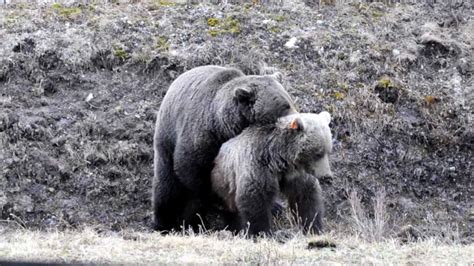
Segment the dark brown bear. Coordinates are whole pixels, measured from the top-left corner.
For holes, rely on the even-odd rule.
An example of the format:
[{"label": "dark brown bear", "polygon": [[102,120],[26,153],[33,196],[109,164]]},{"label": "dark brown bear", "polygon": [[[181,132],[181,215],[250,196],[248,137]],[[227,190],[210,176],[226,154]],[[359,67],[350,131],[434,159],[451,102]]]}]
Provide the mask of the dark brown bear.
[{"label": "dark brown bear", "polygon": [[166,230],[177,229],[184,223],[192,225],[199,223],[196,213],[203,211],[202,207],[209,206],[208,199],[211,193],[210,176],[214,159],[217,154],[222,143],[237,135],[250,125],[263,125],[273,123],[280,117],[296,112],[293,101],[277,79],[277,75],[251,76],[244,75],[240,70],[216,66],[201,66],[193,69],[181,75],[172,83],[161,104],[157,117],[154,140],[154,166],[153,195],[154,228],[158,230]]}]

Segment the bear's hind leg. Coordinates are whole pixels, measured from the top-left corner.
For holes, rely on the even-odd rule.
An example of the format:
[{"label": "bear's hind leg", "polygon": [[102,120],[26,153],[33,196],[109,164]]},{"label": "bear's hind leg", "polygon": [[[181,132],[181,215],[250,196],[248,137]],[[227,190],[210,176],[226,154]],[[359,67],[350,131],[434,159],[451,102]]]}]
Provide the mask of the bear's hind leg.
[{"label": "bear's hind leg", "polygon": [[171,154],[164,148],[159,147],[155,150],[154,173],[153,185],[152,189],[153,225],[154,230],[164,231],[168,231],[179,228],[179,223],[181,212],[185,206],[186,202],[185,197],[185,188],[180,184],[173,171],[173,162]]},{"label": "bear's hind leg", "polygon": [[209,147],[197,147],[193,145],[191,140],[180,139],[181,144],[176,146],[173,157],[174,161],[174,169],[176,177],[186,190],[186,194],[182,197],[186,202],[181,214],[181,219],[185,221],[186,226],[190,226],[196,231],[202,223],[207,224],[205,220],[208,207],[211,205],[210,194],[211,194],[210,173],[212,169],[213,161],[217,153],[216,149]]}]

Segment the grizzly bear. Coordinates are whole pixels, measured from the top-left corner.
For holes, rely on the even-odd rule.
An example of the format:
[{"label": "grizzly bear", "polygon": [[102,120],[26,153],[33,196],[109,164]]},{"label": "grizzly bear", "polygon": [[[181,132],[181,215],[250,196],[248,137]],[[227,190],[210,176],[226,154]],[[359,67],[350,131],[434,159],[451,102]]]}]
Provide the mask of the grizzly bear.
[{"label": "grizzly bear", "polygon": [[302,224],[305,232],[319,233],[322,231],[323,205],[321,190],[318,179],[332,175],[329,164],[328,156],[332,149],[332,135],[329,127],[330,117],[328,111],[317,114],[304,113],[288,115],[279,119],[276,123],[262,126],[256,125],[248,127],[239,135],[223,144],[215,160],[215,166],[211,174],[211,179],[213,191],[222,201],[229,212],[235,214],[229,216],[227,224],[231,230],[239,231],[247,228],[250,235],[256,235],[260,233],[270,233],[272,220],[271,209],[277,196],[281,193],[286,196],[293,214]]},{"label": "grizzly bear", "polygon": [[183,223],[194,225],[200,222],[196,214],[208,205],[211,193],[210,175],[213,165],[213,161],[217,154],[222,143],[237,135],[250,125],[263,125],[273,123],[280,117],[296,112],[295,105],[287,92],[277,80],[278,75],[245,75],[238,69],[216,66],[203,66],[195,68],[180,75],[170,86],[161,104],[157,116],[154,138],[154,175],[152,191],[153,216],[155,229],[165,231],[179,228]]}]

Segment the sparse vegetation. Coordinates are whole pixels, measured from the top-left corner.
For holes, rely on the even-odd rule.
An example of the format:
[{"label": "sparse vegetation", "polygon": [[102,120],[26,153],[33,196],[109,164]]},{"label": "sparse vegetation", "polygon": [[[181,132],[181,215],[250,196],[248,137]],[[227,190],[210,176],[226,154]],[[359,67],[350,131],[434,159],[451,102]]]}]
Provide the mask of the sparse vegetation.
[{"label": "sparse vegetation", "polygon": [[147,5],[149,10],[153,11],[154,10],[159,10],[165,8],[173,7],[177,5],[176,1],[162,0],[152,0],[148,1],[144,1]]},{"label": "sparse vegetation", "polygon": [[211,29],[207,30],[210,36],[215,37],[221,34],[226,34],[226,33],[235,35],[240,33],[241,31],[241,25],[239,20],[231,16],[229,16],[222,20],[224,21],[220,21],[216,18],[210,18],[207,20],[207,24]]},{"label": "sparse vegetation", "polygon": [[387,89],[388,87],[392,85],[392,80],[391,82],[390,78],[386,77],[382,77],[378,82],[379,87],[384,88],[382,89]]},{"label": "sparse vegetation", "polygon": [[169,50],[170,46],[170,44],[167,38],[163,36],[160,36],[156,38],[156,48],[161,51],[165,51]]},{"label": "sparse vegetation", "polygon": [[[46,259],[65,261],[133,263],[139,257],[144,262],[193,262],[310,264],[321,261],[340,263],[472,263],[472,131],[471,102],[473,9],[469,0],[458,6],[447,2],[386,5],[380,2],[349,4],[339,2],[334,6],[310,8],[295,0],[274,8],[261,2],[237,5],[181,4],[171,1],[148,1],[112,1],[102,4],[79,5],[62,2],[40,6],[30,3],[2,6],[0,10],[0,188],[0,222],[20,229],[0,231],[0,259]],[[331,111],[335,151],[330,157],[335,176],[330,180],[321,180],[327,208],[327,233],[321,237],[302,237],[297,222],[285,216],[277,218],[275,237],[254,242],[220,232],[206,232],[202,235],[188,233],[187,237],[176,234],[164,237],[150,232],[150,193],[153,158],[152,142],[155,114],[170,83],[183,71],[206,64],[233,65],[250,74],[263,73],[266,65],[284,73],[283,84],[303,112]],[[206,229],[222,226],[211,217],[202,217]],[[333,242],[337,247],[317,249]],[[295,37],[295,46],[284,46]],[[384,188],[385,196],[377,193]]]},{"label": "sparse vegetation", "polygon": [[349,198],[349,202],[351,206],[351,218],[355,233],[367,241],[378,242],[382,241],[385,237],[391,233],[388,227],[388,216],[386,206],[386,195],[384,189],[376,192],[375,197],[372,202],[373,210],[373,218],[369,217],[369,216],[362,206],[361,201],[356,191],[350,192]]},{"label": "sparse vegetation", "polygon": [[216,18],[209,18],[207,21],[208,26],[210,27],[214,27],[218,25],[219,24],[219,20]]},{"label": "sparse vegetation", "polygon": [[80,15],[81,15],[82,11],[81,8],[77,7],[64,7],[62,4],[58,3],[53,3],[51,6],[51,7],[62,19],[69,20],[73,19]]},{"label": "sparse vegetation", "polygon": [[123,60],[129,59],[128,58],[131,56],[120,46],[115,46],[114,49],[114,55],[120,59]]},{"label": "sparse vegetation", "polygon": [[4,233],[0,236],[0,258],[5,259],[11,259],[29,261],[56,262],[131,264],[169,263],[228,264],[303,264],[326,263],[361,264],[367,263],[384,264],[455,264],[459,263],[468,264],[474,262],[472,255],[474,251],[474,245],[448,245],[436,239],[429,239],[424,241],[402,245],[396,240],[391,239],[370,243],[356,237],[339,236],[329,235],[308,238],[298,235],[283,244],[271,239],[261,239],[254,241],[219,233],[189,234],[185,237],[179,233],[161,237],[157,232],[152,234],[128,231],[129,232],[99,234],[90,229],[79,231],[56,232],[46,233],[42,232],[20,231]]}]

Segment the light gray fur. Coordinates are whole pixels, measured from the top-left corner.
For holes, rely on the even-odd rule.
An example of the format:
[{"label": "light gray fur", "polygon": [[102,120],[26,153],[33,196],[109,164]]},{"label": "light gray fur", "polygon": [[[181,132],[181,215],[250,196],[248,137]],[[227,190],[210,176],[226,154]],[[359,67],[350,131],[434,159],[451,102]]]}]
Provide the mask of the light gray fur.
[{"label": "light gray fur", "polygon": [[[329,163],[329,154],[332,149],[332,138],[329,126],[330,116],[326,111],[319,114],[295,114],[282,117],[274,125],[260,126],[252,126],[243,131],[240,135],[223,144],[215,161],[215,166],[211,175],[213,191],[221,198],[230,212],[235,213],[234,221],[229,221],[233,230],[239,230],[245,228],[246,223],[250,222],[250,233],[270,232],[271,222],[270,209],[277,195],[281,192],[287,196],[291,208],[302,222],[306,231],[322,232],[323,202],[318,178],[332,175]],[[297,121],[298,129],[291,128],[292,121]]]}]

